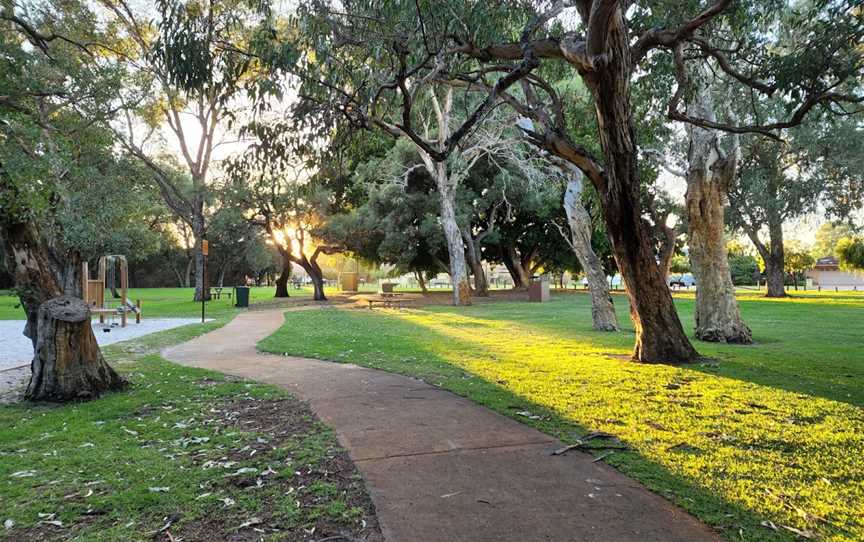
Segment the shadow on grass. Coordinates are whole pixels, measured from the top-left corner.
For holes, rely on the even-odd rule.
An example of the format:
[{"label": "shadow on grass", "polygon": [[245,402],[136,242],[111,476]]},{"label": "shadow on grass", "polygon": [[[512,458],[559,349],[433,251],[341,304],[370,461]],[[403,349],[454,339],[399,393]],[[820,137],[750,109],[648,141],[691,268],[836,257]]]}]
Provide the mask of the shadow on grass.
[{"label": "shadow on grass", "polygon": [[[471,308],[456,314],[451,314],[435,328],[408,320],[413,313],[388,312],[362,313],[339,310],[334,321],[318,320],[319,314],[286,314],[286,323],[277,333],[258,344],[262,350],[356,364],[417,377],[470,399],[495,411],[569,442],[590,431],[601,430],[619,435],[631,449],[605,458],[606,462],[687,510],[731,539],[762,540],[793,540],[792,534],[774,531],[761,525],[766,518],[803,528],[809,527],[781,512],[763,515],[738,503],[730,501],[691,479],[650,458],[652,443],[627,440],[626,422],[607,418],[599,425],[585,425],[567,416],[579,402],[543,404],[528,397],[539,391],[531,385],[547,385],[536,374],[547,372],[541,367],[512,367],[508,377],[496,378],[496,365],[508,363],[500,358],[515,354],[440,330],[449,329],[476,336],[499,326],[497,320],[479,318]],[[553,386],[565,377],[582,399],[597,393],[596,386],[621,384],[614,379],[627,377],[642,368],[656,370],[657,378],[667,378],[669,371],[675,372],[673,380],[665,388],[658,379],[657,404],[680,410],[695,418],[700,416],[698,409],[687,403],[687,371],[658,366],[651,368],[608,359],[623,372],[595,382],[576,373],[559,375]],[[701,455],[713,452],[701,443],[676,442],[675,427],[660,427],[659,423],[643,430],[665,433],[674,445],[662,444],[670,463],[682,467],[699,465]],[[579,335],[579,339],[593,342],[594,354],[604,364],[602,351],[627,352],[629,339],[591,332]],[[736,465],[726,473],[710,473],[709,476],[747,479],[750,474]],[[630,388],[610,400],[626,410]],[[536,420],[518,413],[526,411],[540,417]],[[789,447],[788,442],[779,439],[775,447]],[[751,443],[743,442],[735,445],[745,450]],[[761,492],[755,500],[767,500]],[[435,308],[436,314],[449,311]]]},{"label": "shadow on grass", "polygon": [[[780,303],[744,300],[740,304],[745,321],[752,327],[755,341],[753,345],[730,345],[704,342],[694,339],[691,329],[687,334],[699,352],[720,362],[717,366],[696,364],[685,366],[687,369],[788,391],[815,396],[864,407],[864,357],[860,354],[864,347],[864,316],[859,308],[832,304],[823,299],[817,304],[808,304],[804,315],[801,305],[794,302]],[[614,334],[591,331],[590,312],[590,299],[586,294],[568,294],[554,297],[550,305],[507,303],[467,309],[465,313],[477,319],[492,322],[502,319],[518,324],[524,324],[556,336],[579,342],[587,342],[617,356],[629,354],[632,350],[634,331],[628,316],[626,298],[615,297],[622,332]],[[676,299],[676,306],[685,329],[693,322],[693,300]],[[445,312],[453,308],[439,308],[436,312]]]}]

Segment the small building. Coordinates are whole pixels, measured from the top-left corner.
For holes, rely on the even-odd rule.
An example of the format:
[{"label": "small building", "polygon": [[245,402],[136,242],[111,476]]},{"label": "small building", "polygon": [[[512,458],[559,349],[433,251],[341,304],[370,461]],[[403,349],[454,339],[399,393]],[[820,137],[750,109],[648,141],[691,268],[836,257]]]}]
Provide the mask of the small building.
[{"label": "small building", "polygon": [[817,260],[813,269],[807,271],[806,276],[814,289],[835,290],[864,290],[864,274],[849,272],[840,269],[839,262],[835,257],[822,257]]}]

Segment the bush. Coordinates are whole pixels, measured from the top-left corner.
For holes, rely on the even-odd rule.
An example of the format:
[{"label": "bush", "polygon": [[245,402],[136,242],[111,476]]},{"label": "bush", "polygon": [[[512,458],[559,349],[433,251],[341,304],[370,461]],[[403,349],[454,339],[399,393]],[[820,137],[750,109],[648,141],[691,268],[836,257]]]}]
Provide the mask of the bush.
[{"label": "bush", "polygon": [[750,255],[740,254],[730,254],[728,258],[731,276],[733,284],[737,286],[750,285],[755,285],[754,276],[758,274],[759,268],[756,258]]},{"label": "bush", "polygon": [[836,249],[839,257],[840,265],[843,269],[854,271],[864,271],[864,238],[854,238],[846,237],[837,242]]}]

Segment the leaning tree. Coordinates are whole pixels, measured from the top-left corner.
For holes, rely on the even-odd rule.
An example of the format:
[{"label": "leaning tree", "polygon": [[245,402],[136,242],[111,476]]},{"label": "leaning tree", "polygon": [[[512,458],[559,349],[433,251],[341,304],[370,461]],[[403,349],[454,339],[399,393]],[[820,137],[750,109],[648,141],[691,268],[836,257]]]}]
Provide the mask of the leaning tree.
[{"label": "leaning tree", "polygon": [[[301,79],[300,94],[317,114],[313,122],[321,125],[342,120],[361,128],[392,129],[415,142],[436,162],[444,162],[492,109],[504,101],[535,124],[526,134],[539,147],[577,166],[597,189],[616,260],[626,286],[636,333],[634,359],[647,362],[687,362],[699,358],[683,329],[652,247],[652,228],[644,217],[631,87],[652,73],[653,58],[664,55],[674,59],[675,74],[682,82],[667,104],[669,118],[706,128],[736,132],[758,132],[777,139],[777,131],[799,124],[812,109],[837,107],[864,99],[853,86],[860,73],[859,46],[864,25],[854,1],[814,2],[792,12],[785,3],[747,5],[718,0],[706,5],[696,0],[645,5],[606,0],[484,2],[346,1],[311,0],[300,3],[298,19],[304,31],[279,32],[276,28],[257,44],[268,64]],[[693,44],[717,60],[718,70],[757,95],[784,103],[789,114],[745,124],[700,117],[681,110],[688,56],[679,53],[685,44]],[[445,82],[486,95],[443,140],[428,141],[413,109],[419,90],[429,83]],[[566,132],[564,106],[549,80],[564,71],[579,75],[592,97],[601,152],[592,152]],[[713,39],[744,17],[760,20],[762,30],[738,48],[717,47]],[[383,114],[394,121],[382,127]],[[820,52],[833,51],[829,59]]]},{"label": "leaning tree", "polygon": [[91,173],[87,164],[95,152],[109,167],[115,158],[104,146],[103,132],[93,125],[113,114],[105,105],[116,90],[116,74],[99,62],[98,54],[85,45],[98,36],[93,27],[78,22],[92,20],[89,10],[77,4],[60,3],[47,6],[38,17],[5,5],[0,11],[0,174],[0,244],[27,317],[25,332],[34,345],[31,379],[25,396],[30,399],[63,401],[93,398],[106,391],[122,389],[127,383],[105,362],[90,325],[89,307],[77,295],[80,291],[80,251],[64,245],[60,215],[70,204],[70,188]]}]

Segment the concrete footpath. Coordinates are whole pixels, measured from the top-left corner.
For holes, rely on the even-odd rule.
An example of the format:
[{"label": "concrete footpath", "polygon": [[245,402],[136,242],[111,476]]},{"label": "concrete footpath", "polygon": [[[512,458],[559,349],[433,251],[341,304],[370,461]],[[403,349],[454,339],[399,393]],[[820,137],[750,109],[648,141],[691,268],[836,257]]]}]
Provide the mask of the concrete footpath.
[{"label": "concrete footpath", "polygon": [[455,395],[414,379],[353,365],[257,353],[254,343],[273,333],[283,322],[282,311],[247,311],[219,330],[163,351],[165,358],[186,365],[211,369],[281,386],[308,402],[324,423],[332,427],[362,474],[375,505],[384,536],[389,542],[624,541],[692,542],[721,540],[714,532],[672,504],[589,455],[575,451],[555,457],[549,453],[563,445],[560,441]]}]

